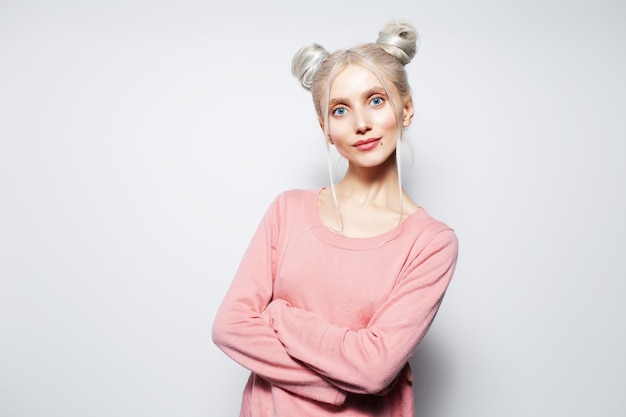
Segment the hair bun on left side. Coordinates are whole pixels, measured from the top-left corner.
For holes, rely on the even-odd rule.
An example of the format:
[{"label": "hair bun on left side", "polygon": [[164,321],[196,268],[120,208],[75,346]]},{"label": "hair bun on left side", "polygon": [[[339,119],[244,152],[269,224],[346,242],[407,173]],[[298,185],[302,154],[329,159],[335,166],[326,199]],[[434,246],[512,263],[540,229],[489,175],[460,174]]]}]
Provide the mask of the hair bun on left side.
[{"label": "hair bun on left side", "polygon": [[300,82],[303,88],[309,91],[313,84],[313,80],[316,73],[323,61],[328,57],[329,53],[327,50],[317,43],[312,43],[301,48],[294,56],[291,67],[292,73]]},{"label": "hair bun on left side", "polygon": [[412,59],[416,55],[420,39],[419,34],[412,24],[404,20],[390,20],[380,32],[376,44],[380,45],[386,52],[393,56],[404,65],[408,64]]}]

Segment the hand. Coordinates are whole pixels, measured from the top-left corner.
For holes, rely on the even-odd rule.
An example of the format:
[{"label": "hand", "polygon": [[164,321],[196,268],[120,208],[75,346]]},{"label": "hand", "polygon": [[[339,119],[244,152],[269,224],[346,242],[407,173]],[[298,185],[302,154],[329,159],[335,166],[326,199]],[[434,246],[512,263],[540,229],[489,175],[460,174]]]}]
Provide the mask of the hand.
[{"label": "hand", "polygon": [[401,372],[402,374],[403,372],[406,379],[408,382],[412,382],[413,381],[413,377],[412,370],[410,367],[409,363],[407,363]]}]

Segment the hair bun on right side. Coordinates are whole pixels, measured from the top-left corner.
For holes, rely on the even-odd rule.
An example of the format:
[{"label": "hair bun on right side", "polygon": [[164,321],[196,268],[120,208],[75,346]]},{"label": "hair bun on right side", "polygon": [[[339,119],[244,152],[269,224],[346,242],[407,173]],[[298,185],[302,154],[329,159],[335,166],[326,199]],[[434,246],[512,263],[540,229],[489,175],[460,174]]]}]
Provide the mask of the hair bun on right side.
[{"label": "hair bun on right side", "polygon": [[298,78],[303,88],[307,90],[311,89],[315,75],[320,66],[329,54],[327,50],[317,43],[312,43],[299,49],[292,60],[292,65],[291,69],[294,76]]},{"label": "hair bun on right side", "polygon": [[382,47],[386,52],[395,57],[398,61],[404,65],[408,64],[412,59],[416,55],[419,43],[419,34],[415,28],[408,22],[404,20],[390,20],[379,33],[376,43]]}]

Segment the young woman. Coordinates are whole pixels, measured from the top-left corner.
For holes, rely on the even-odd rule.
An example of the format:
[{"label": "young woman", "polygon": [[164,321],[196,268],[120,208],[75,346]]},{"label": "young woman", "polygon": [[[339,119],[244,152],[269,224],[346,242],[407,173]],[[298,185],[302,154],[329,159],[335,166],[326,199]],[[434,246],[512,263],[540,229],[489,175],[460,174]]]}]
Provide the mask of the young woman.
[{"label": "young woman", "polygon": [[303,47],[294,57],[292,71],[310,91],[330,155],[330,145],[349,163],[343,180],[329,186],[318,190],[289,190],[278,195],[266,213],[247,250],[213,323],[213,341],[229,356],[252,372],[243,394],[240,417],[413,416],[412,376],[408,361],[429,328],[453,274],[457,257],[457,240],[454,231],[413,202],[400,185],[400,142],[403,129],[409,126],[413,117],[413,105],[404,67],[417,52],[418,33],[407,21],[391,21],[379,34],[378,41],[329,54],[317,43]]}]

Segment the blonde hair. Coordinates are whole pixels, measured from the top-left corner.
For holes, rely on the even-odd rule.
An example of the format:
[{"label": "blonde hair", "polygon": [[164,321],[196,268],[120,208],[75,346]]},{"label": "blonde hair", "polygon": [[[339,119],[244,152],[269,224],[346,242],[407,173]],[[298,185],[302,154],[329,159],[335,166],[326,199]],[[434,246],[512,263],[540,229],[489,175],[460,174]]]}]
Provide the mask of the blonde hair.
[{"label": "blonde hair", "polygon": [[[299,80],[303,88],[311,92],[316,113],[324,131],[324,137],[328,138],[328,111],[331,85],[338,74],[349,65],[355,64],[360,65],[369,70],[376,76],[386,92],[398,123],[399,138],[397,143],[400,144],[402,137],[402,111],[405,103],[411,100],[411,91],[405,67],[416,54],[419,43],[419,33],[409,22],[402,20],[390,20],[379,33],[376,43],[366,43],[347,49],[343,49],[330,54],[320,44],[312,43],[301,48],[295,55],[292,61],[292,72]],[[332,195],[338,208],[334,185],[329,143],[326,140],[326,148],[329,161],[328,165]],[[400,146],[396,147],[396,156],[400,201],[402,201],[401,168]],[[393,84],[401,99],[401,103],[395,102],[387,81]]]}]

